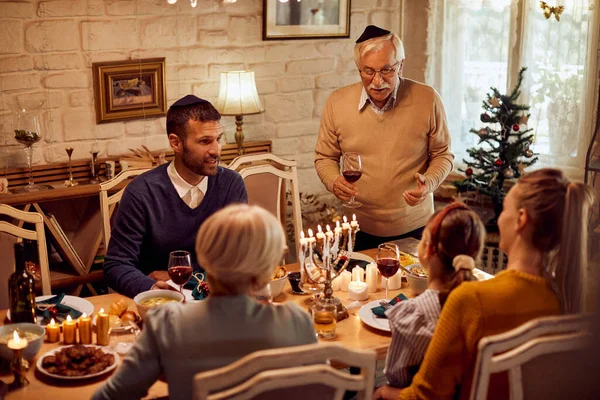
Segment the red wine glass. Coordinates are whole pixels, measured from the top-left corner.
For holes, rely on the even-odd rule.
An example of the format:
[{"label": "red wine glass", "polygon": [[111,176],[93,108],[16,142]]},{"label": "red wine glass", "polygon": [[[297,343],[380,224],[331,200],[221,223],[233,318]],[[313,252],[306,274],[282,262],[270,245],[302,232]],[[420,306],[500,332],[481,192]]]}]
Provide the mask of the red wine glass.
[{"label": "red wine glass", "polygon": [[189,280],[191,276],[193,271],[190,254],[188,251],[180,250],[170,252],[168,268],[168,272],[169,276],[174,283],[180,286],[180,291],[183,295],[183,285]]},{"label": "red wine glass", "polygon": [[388,291],[389,283],[388,279],[396,274],[398,271],[400,263],[400,254],[398,246],[392,243],[383,243],[378,246],[378,251],[376,259],[377,266],[380,273],[385,279],[386,287],[386,299],[388,299]]},{"label": "red wine glass", "polygon": [[[360,154],[353,152],[345,152],[342,156],[342,174],[346,180],[350,183],[354,183],[360,179],[362,175],[362,162]],[[350,200],[341,204],[345,207],[350,208],[357,208],[362,206],[362,203],[356,201],[353,195]]]}]

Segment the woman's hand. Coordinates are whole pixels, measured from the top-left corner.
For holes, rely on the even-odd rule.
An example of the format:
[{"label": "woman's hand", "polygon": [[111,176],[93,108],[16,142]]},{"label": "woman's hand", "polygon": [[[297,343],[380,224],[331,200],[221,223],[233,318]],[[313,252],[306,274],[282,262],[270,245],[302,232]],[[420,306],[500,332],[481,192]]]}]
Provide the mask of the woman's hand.
[{"label": "woman's hand", "polygon": [[374,400],[397,400],[402,389],[394,387],[387,385],[377,388],[373,397]]}]

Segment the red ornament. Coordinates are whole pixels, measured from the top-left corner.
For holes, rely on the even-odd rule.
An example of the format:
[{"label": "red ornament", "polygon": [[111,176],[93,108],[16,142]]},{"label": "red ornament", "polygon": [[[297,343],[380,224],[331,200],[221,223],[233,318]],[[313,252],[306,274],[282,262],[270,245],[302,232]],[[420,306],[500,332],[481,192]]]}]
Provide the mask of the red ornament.
[{"label": "red ornament", "polygon": [[512,128],[514,132],[515,131],[519,131],[520,127],[518,124],[514,124]]},{"label": "red ornament", "polygon": [[465,172],[468,178],[469,177],[473,175],[473,169],[471,168],[467,168]]},{"label": "red ornament", "polygon": [[498,166],[502,166],[504,164],[503,160],[499,159],[498,158],[495,162],[495,165]]}]

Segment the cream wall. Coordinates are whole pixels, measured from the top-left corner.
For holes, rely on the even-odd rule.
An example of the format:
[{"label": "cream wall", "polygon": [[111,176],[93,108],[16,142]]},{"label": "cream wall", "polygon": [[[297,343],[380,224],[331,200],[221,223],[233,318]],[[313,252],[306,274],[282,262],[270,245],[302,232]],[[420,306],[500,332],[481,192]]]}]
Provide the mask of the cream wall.
[{"label": "cream wall", "polygon": [[[14,140],[11,107],[18,99],[34,96],[47,100],[43,112],[43,140],[34,146],[34,164],[41,164],[66,160],[65,145],[74,147],[74,159],[87,158],[92,142],[97,142],[102,156],[121,155],[144,144],[152,150],[166,149],[165,118],[150,118],[96,125],[95,121],[91,66],[92,62],[161,57],[166,57],[168,106],[183,95],[190,93],[215,101],[218,94],[219,72],[236,69],[255,70],[258,90],[265,107],[265,114],[244,117],[246,140],[272,140],[274,154],[299,160],[300,190],[313,193],[324,191],[314,171],[313,153],[321,112],[326,98],[335,89],[357,81],[358,77],[352,57],[353,43],[367,24],[374,24],[398,32],[402,22],[401,13],[403,0],[352,0],[350,39],[322,40],[262,41],[262,0],[240,0],[232,4],[223,4],[216,0],[199,0],[198,8],[192,9],[187,0],[180,0],[174,7],[163,0],[2,0],[0,4],[0,126],[0,170],[26,164],[22,148]],[[410,29],[405,76],[423,80],[426,59],[417,54],[425,49],[424,17],[427,7],[411,4],[404,19]],[[224,117],[227,141],[233,143],[234,117]]]}]

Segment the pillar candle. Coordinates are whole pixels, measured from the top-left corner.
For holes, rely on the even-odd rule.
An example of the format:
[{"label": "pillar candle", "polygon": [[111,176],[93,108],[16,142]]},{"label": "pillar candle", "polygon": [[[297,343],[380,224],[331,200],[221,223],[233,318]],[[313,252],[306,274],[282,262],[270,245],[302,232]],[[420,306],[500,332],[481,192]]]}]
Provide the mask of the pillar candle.
[{"label": "pillar candle", "polygon": [[352,281],[356,281],[363,282],[363,269],[358,266],[357,266],[352,269]]},{"label": "pillar candle", "polygon": [[53,317],[50,322],[50,324],[46,325],[46,332],[47,336],[46,338],[47,342],[54,343],[58,342],[60,339],[60,327],[55,321]]},{"label": "pillar candle", "polygon": [[368,293],[372,293],[377,291],[378,283],[378,272],[376,264],[372,263],[369,263],[366,267],[366,282],[368,286]]},{"label": "pillar candle", "polygon": [[321,226],[319,225],[317,226],[318,230],[316,234],[316,239],[320,241],[325,239],[325,234],[322,230]]},{"label": "pillar candle", "polygon": [[109,317],[108,313],[105,312],[103,308],[101,308],[97,315],[97,344],[103,346],[109,345],[108,344]]},{"label": "pillar candle", "polygon": [[62,323],[63,329],[63,343],[66,344],[75,344],[76,340],[76,322],[72,319],[70,315],[68,315],[66,320]]},{"label": "pillar candle", "polygon": [[353,227],[358,227],[358,223],[356,219],[356,215],[354,213],[352,216],[352,221],[350,222],[350,226]]},{"label": "pillar candle", "polygon": [[353,275],[349,272],[351,271],[344,270],[340,275],[338,279],[340,279],[340,291],[345,292],[349,291],[348,290],[348,286],[351,280],[352,276]]},{"label": "pillar candle", "polygon": [[332,281],[332,290],[335,291],[339,291],[340,289],[340,285],[341,277],[339,276]]},{"label": "pillar candle", "polygon": [[349,299],[353,300],[362,301],[368,299],[368,286],[365,282],[357,281],[353,281],[349,283],[348,288]]},{"label": "pillar candle", "polygon": [[79,339],[81,344],[92,344],[91,318],[84,313],[78,320],[79,335]]},{"label": "pillar candle", "polygon": [[395,275],[387,279],[387,280],[383,280],[382,283],[384,289],[386,285],[386,281],[387,281],[388,288],[389,290],[393,290],[400,289],[401,287],[401,282],[402,270],[399,270]]},{"label": "pillar candle", "polygon": [[343,220],[344,222],[342,224],[342,230],[348,230],[350,229],[350,225],[347,221],[347,220],[346,216],[343,216]]}]

